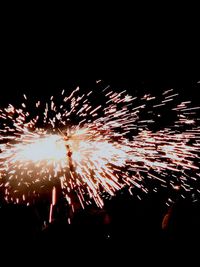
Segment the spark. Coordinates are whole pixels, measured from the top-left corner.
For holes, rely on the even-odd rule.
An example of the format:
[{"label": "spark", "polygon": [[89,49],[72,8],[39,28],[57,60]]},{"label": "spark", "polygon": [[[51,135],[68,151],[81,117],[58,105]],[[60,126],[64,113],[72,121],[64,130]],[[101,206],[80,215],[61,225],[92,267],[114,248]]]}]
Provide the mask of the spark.
[{"label": "spark", "polygon": [[[132,188],[140,188],[144,193],[148,192],[147,180],[150,180],[164,185],[171,184],[174,189],[192,190],[200,175],[199,168],[200,128],[198,124],[199,120],[183,112],[190,110],[196,112],[200,107],[190,107],[191,102],[187,101],[176,104],[172,104],[175,96],[177,101],[178,94],[171,89],[164,92],[159,104],[156,97],[148,94],[140,98],[129,96],[126,90],[117,93],[108,86],[102,90],[98,105],[92,90],[87,93],[81,93],[78,86],[68,97],[63,89],[59,97],[51,96],[49,101],[44,104],[38,100],[34,105],[34,110],[28,110],[28,99],[26,95],[20,108],[10,105],[6,108],[0,110],[0,158],[1,186],[5,188],[4,197],[6,201],[23,202],[30,203],[33,196],[40,195],[41,188],[48,182],[59,181],[63,195],[74,210],[71,194],[74,191],[83,209],[87,203],[95,202],[100,207],[104,206],[103,193],[114,196],[117,191],[128,186],[129,192],[133,194]],[[163,107],[173,114],[176,118],[172,125],[156,130],[156,116],[161,117]],[[49,223],[53,220],[53,208],[56,203],[56,186],[52,188],[52,199],[49,216]],[[160,107],[158,114],[156,108]],[[96,83],[101,85],[101,80]],[[191,176],[191,170],[195,173]]]}]

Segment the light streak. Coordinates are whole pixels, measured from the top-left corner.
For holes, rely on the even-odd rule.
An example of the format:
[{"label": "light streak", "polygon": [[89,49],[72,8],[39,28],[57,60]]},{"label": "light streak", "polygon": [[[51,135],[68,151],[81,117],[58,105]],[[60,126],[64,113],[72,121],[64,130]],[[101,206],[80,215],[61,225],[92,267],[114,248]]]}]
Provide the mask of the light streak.
[{"label": "light streak", "polygon": [[[146,179],[151,179],[165,185],[169,180],[175,190],[180,188],[189,190],[187,185],[191,182],[198,181],[199,171],[200,127],[196,118],[191,118],[191,114],[183,114],[188,110],[198,110],[200,107],[190,107],[190,100],[172,106],[173,100],[178,94],[172,94],[172,89],[164,92],[158,104],[157,98],[149,94],[139,99],[128,95],[126,90],[116,94],[108,85],[102,92],[99,104],[93,101],[94,95],[92,91],[86,94],[81,93],[79,87],[66,97],[64,89],[61,93],[62,100],[57,101],[56,96],[51,96],[50,100],[45,104],[38,100],[34,105],[35,110],[28,110],[28,99],[24,94],[24,99],[27,103],[22,103],[20,108],[10,105],[6,108],[0,110],[0,156],[1,186],[5,187],[5,201],[24,202],[31,203],[31,197],[46,183],[55,179],[59,180],[63,194],[70,205],[74,205],[69,193],[75,191],[82,207],[93,200],[97,206],[102,207],[104,203],[102,193],[106,193],[112,196],[119,190],[127,186],[140,188],[144,192],[149,191],[145,184]],[[176,119],[172,125],[161,129],[152,130],[150,126],[156,123],[155,115],[157,107],[166,108],[165,116],[170,101],[170,112],[174,112]],[[56,187],[52,188],[52,202],[50,208],[49,221],[52,221],[53,208],[56,204]],[[191,169],[195,172],[190,179]],[[174,182],[178,180],[179,186]],[[146,113],[146,118],[142,113]]]}]

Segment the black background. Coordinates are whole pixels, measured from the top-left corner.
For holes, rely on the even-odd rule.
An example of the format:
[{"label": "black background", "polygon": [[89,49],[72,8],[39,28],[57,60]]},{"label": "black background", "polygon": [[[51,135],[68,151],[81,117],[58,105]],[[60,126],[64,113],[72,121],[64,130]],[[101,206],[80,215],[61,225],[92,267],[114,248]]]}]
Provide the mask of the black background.
[{"label": "black background", "polygon": [[[102,12],[97,5],[93,12],[88,10],[89,15],[83,11],[79,13],[75,12],[69,16],[71,12],[66,8],[56,16],[46,8],[40,12],[17,12],[13,10],[3,19],[1,37],[0,103],[2,107],[8,103],[17,103],[23,93],[44,98],[54,93],[60,88],[70,89],[79,85],[85,89],[93,87],[96,80],[101,79],[117,89],[126,89],[133,94],[137,94],[147,89],[157,94],[165,89],[173,88],[193,100],[198,106],[198,99],[200,74],[199,67],[198,34],[194,27],[196,15],[192,13],[191,25],[188,24],[188,16],[179,10],[175,11],[172,18],[171,13],[155,12],[155,14],[146,9],[141,8],[139,13],[132,8],[126,13],[105,7]],[[4,206],[0,213],[1,221],[2,251],[17,251],[20,255],[27,254],[32,259],[41,254],[45,260],[53,258],[66,261],[70,258],[75,261],[74,255],[83,253],[82,260],[88,263],[91,259],[91,254],[104,261],[105,255],[110,255],[110,259],[121,259],[141,262],[159,259],[160,255],[165,259],[171,259],[176,255],[178,259],[183,258],[183,254],[187,255],[191,249],[191,258],[195,257],[196,250],[199,239],[199,202],[194,204],[191,199],[184,201],[177,205],[178,218],[170,233],[166,234],[161,231],[161,222],[166,211],[164,191],[156,195],[150,195],[139,202],[134,198],[118,196],[107,208],[112,215],[114,222],[111,226],[99,225],[91,215],[80,215],[77,220],[78,224],[69,229],[63,219],[51,227],[44,233],[37,230],[38,219],[33,210],[22,207]],[[179,14],[184,15],[180,19]],[[108,233],[111,237],[107,238]]]}]

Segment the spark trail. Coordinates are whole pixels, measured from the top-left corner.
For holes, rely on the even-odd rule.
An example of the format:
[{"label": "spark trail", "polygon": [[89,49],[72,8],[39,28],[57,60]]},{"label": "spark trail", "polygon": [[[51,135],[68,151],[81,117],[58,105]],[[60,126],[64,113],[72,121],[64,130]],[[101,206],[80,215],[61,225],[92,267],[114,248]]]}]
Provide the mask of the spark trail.
[{"label": "spark trail", "polygon": [[[199,164],[200,132],[199,121],[197,114],[199,107],[192,107],[190,101],[180,102],[178,95],[171,90],[165,91],[161,96],[157,97],[147,94],[140,98],[130,96],[126,91],[115,92],[108,85],[96,96],[94,92],[83,93],[77,88],[67,96],[64,89],[58,97],[52,96],[48,102],[44,104],[38,101],[29,111],[27,98],[24,94],[24,100],[20,107],[9,106],[0,110],[0,158],[1,186],[4,190],[4,197],[6,201],[21,202],[30,202],[34,195],[39,195],[42,187],[49,181],[60,180],[61,189],[69,204],[73,206],[73,201],[70,194],[74,191],[83,207],[94,201],[98,207],[103,207],[103,192],[113,196],[117,191],[127,186],[131,189],[135,187],[147,192],[146,180],[157,181],[163,185],[171,184],[175,189],[177,185],[187,191],[195,189],[199,192],[199,188],[194,185],[200,179]],[[157,120],[166,116],[172,116],[174,120],[163,127],[157,127]],[[55,204],[55,187],[53,187],[51,209]]]}]

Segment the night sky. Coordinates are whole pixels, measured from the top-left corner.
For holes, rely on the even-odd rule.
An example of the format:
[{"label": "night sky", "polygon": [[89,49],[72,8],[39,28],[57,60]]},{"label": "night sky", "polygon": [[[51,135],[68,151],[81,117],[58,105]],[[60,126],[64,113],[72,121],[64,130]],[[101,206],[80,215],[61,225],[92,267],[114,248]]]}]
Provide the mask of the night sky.
[{"label": "night sky", "polygon": [[[186,51],[186,46],[182,38],[178,42],[176,34],[172,35],[164,30],[159,36],[157,31],[152,31],[145,27],[141,30],[130,32],[132,27],[118,30],[107,29],[106,35],[96,30],[79,32],[75,30],[71,33],[60,30],[35,32],[18,27],[13,24],[5,33],[1,50],[0,93],[0,107],[21,101],[22,94],[35,98],[45,99],[63,88],[69,91],[79,85],[84,90],[96,87],[96,80],[102,79],[105,84],[109,84],[116,90],[126,89],[131,95],[141,95],[147,91],[157,95],[167,89],[173,88],[186,100],[192,100],[195,106],[199,105],[200,75],[199,67],[196,65],[198,56],[193,47]],[[135,257],[141,259],[146,256],[146,260],[155,259],[160,255],[170,258],[174,255],[188,254],[191,248],[191,257],[195,256],[195,250],[199,241],[200,217],[200,205],[199,200],[194,202],[191,195],[185,201],[178,197],[173,209],[173,217],[167,230],[162,230],[162,221],[168,210],[166,203],[167,194],[162,188],[158,194],[151,193],[140,201],[126,192],[119,193],[112,201],[106,201],[104,210],[100,211],[94,207],[88,208],[88,210],[79,212],[75,217],[73,226],[68,226],[61,211],[57,220],[45,230],[41,228],[41,223],[40,213],[44,211],[42,206],[29,207],[0,204],[0,233],[3,246],[1,251],[8,250],[15,245],[18,251],[26,251],[34,258],[32,250],[28,248],[34,246],[36,254],[44,254],[48,258],[50,253],[56,256],[65,253],[70,257],[76,251],[85,255],[84,262],[89,259],[87,247],[95,256],[109,254],[113,257],[127,258],[134,262]]]}]

